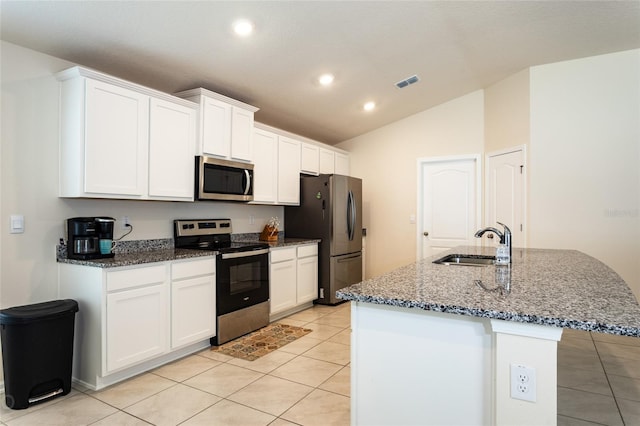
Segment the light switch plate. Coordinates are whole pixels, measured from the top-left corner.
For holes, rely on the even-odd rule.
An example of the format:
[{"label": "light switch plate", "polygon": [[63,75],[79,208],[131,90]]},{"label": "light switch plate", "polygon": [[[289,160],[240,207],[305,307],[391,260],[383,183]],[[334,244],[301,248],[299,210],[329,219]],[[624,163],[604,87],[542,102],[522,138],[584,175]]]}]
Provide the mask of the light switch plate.
[{"label": "light switch plate", "polygon": [[20,233],[24,233],[24,216],[22,215],[11,215],[10,218],[10,233],[15,234]]}]

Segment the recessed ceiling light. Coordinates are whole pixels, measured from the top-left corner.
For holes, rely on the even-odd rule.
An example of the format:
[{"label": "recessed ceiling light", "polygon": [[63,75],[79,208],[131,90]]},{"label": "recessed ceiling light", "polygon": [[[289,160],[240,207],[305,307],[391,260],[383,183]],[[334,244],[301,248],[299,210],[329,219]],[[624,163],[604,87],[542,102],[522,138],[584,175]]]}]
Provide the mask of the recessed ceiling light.
[{"label": "recessed ceiling light", "polygon": [[370,111],[374,110],[376,106],[375,102],[371,101],[368,102],[367,102],[363,105],[363,109],[366,111]]},{"label": "recessed ceiling light", "polygon": [[318,79],[319,83],[323,86],[328,86],[332,84],[335,78],[333,74],[326,73],[328,74],[326,74],[321,75]]},{"label": "recessed ceiling light", "polygon": [[236,34],[240,36],[245,37],[249,35],[253,32],[254,27],[252,22],[248,20],[244,19],[240,19],[233,23],[233,29]]}]

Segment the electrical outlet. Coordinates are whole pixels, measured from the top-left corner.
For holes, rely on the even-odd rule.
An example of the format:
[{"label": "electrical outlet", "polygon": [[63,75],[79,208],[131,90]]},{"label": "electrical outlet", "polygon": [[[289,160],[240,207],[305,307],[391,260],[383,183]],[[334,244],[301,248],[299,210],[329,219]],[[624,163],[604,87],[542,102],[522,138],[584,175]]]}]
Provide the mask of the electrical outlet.
[{"label": "electrical outlet", "polygon": [[130,224],[130,220],[128,216],[123,216],[121,219],[121,225],[122,229],[127,229]]},{"label": "electrical outlet", "polygon": [[255,223],[255,219],[254,215],[250,214],[252,215],[249,215],[249,223],[250,225],[254,225]]},{"label": "electrical outlet", "polygon": [[523,400],[532,402],[536,402],[536,369],[519,364],[510,364],[511,370],[511,398]]}]

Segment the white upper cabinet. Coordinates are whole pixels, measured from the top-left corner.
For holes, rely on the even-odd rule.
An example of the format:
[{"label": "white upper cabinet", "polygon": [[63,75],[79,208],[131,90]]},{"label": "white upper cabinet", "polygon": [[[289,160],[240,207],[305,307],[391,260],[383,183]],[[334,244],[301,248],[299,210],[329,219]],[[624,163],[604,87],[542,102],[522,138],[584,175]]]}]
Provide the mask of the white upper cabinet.
[{"label": "white upper cabinet", "polygon": [[190,100],[199,104],[200,108],[198,123],[198,133],[196,147],[196,155],[209,155],[229,159],[249,162],[253,160],[252,149],[252,139],[254,119],[254,115],[258,108],[201,88],[197,88],[177,93],[176,96]]},{"label": "white upper cabinet", "polygon": [[334,166],[335,158],[335,152],[324,148],[320,148],[319,157],[319,174],[333,174],[335,171],[335,164]]},{"label": "white upper cabinet", "polygon": [[278,143],[278,204],[287,205],[299,205],[300,201],[300,141],[286,137],[280,135]]},{"label": "white upper cabinet", "polygon": [[212,98],[204,96],[193,100],[200,102],[199,127],[200,134],[198,141],[200,146],[196,146],[196,152],[204,154],[230,158],[231,140],[231,121],[232,107],[228,104]]},{"label": "white upper cabinet", "polygon": [[337,151],[333,151],[328,149],[320,148],[320,153],[319,164],[320,174],[336,174],[348,176],[350,175],[350,163],[348,154]]},{"label": "white upper cabinet", "polygon": [[159,99],[152,98],[150,105],[149,169],[149,197],[180,197],[186,199],[193,199],[194,193],[194,151],[196,110]]},{"label": "white upper cabinet", "polygon": [[250,161],[253,159],[252,152],[252,136],[254,121],[254,111],[243,109],[236,106],[232,107],[231,136],[231,158],[235,160],[243,160]]},{"label": "white upper cabinet", "polygon": [[255,128],[253,138],[253,150],[255,154],[254,165],[254,198],[253,203],[262,204],[299,205],[299,199],[300,149],[301,142],[260,128]]},{"label": "white upper cabinet", "polygon": [[320,166],[319,147],[308,143],[301,143],[301,165],[300,172],[306,174],[314,175],[318,175],[320,170]]},{"label": "white upper cabinet", "polygon": [[195,138],[195,104],[172,96],[81,67],[75,67],[56,74],[61,83],[61,121],[59,196],[64,197],[108,198],[193,201],[193,162]]},{"label": "white upper cabinet", "polygon": [[339,152],[335,152],[334,165],[334,173],[341,175],[350,176],[350,159],[348,155]]},{"label": "white upper cabinet", "polygon": [[254,203],[260,203],[275,204],[277,201],[278,179],[278,136],[274,133],[261,129],[255,128],[253,138],[254,166]]}]

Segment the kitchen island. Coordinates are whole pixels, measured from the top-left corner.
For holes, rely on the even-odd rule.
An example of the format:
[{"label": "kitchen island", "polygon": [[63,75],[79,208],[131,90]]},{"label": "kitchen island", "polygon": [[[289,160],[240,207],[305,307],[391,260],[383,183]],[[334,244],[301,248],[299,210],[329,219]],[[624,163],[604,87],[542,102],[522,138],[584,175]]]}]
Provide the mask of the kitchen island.
[{"label": "kitchen island", "polygon": [[[513,249],[513,261],[510,267],[442,265],[431,262],[449,253],[480,255],[496,254],[493,248],[459,247],[341,290],[336,294],[340,299],[352,301],[352,424],[402,425],[415,424],[499,424],[556,424],[557,344],[564,328],[640,337],[640,306],[626,284],[614,271],[594,258],[574,250]],[[522,365],[533,377],[526,377],[527,383],[512,382],[512,369]]]}]

